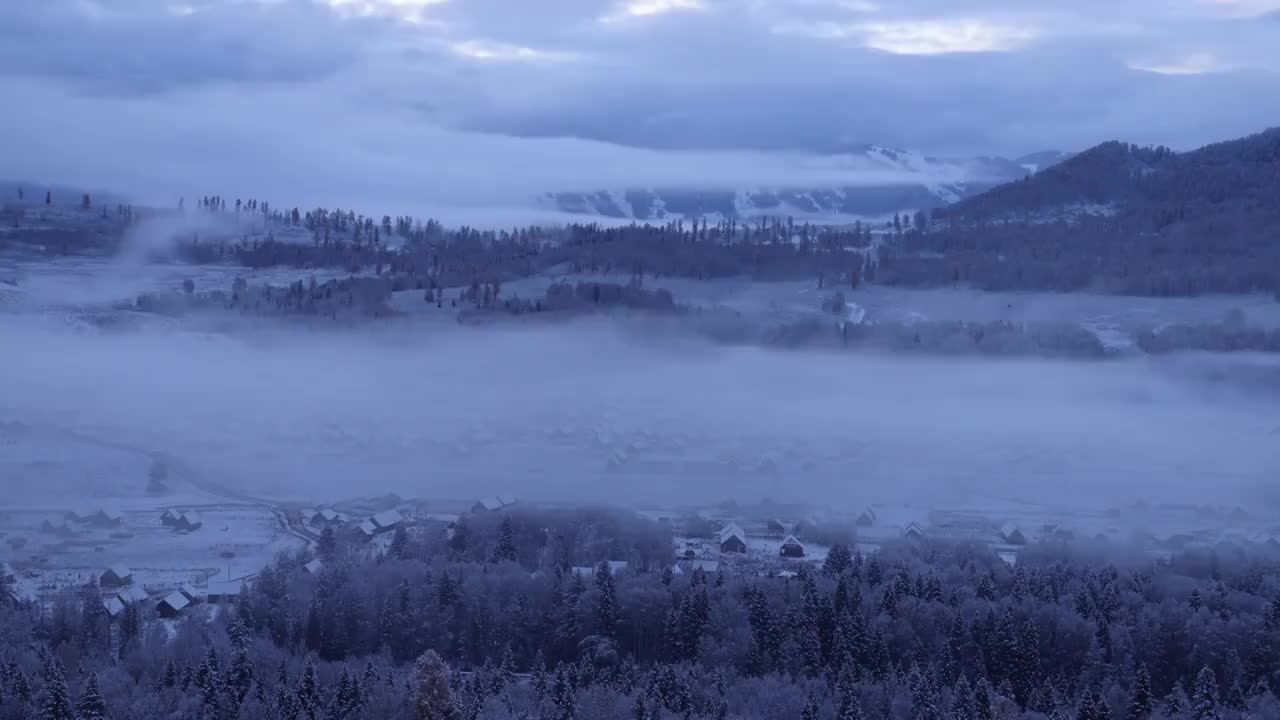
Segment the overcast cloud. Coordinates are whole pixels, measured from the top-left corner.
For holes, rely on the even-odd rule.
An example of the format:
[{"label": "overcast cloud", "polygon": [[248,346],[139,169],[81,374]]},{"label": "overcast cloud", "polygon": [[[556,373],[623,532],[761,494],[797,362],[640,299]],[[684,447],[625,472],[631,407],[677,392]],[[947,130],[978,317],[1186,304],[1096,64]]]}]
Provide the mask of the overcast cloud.
[{"label": "overcast cloud", "polygon": [[1027,3],[1010,0],[446,0],[18,0],[0,22],[0,89],[8,107],[1,147],[5,176],[82,183],[166,195],[198,185],[209,191],[289,193],[289,203],[357,194],[351,201],[503,202],[528,192],[618,184],[745,182],[776,185],[862,176],[869,170],[803,157],[861,143],[879,143],[954,157],[1080,148],[1111,138],[1186,148],[1263,129],[1280,114],[1280,0],[1148,0]]}]

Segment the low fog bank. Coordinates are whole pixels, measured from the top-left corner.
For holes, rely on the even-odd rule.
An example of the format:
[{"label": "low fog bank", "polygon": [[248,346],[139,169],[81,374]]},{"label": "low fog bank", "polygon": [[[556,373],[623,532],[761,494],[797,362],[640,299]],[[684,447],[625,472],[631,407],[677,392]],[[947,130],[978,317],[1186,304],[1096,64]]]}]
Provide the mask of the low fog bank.
[{"label": "low fog bank", "polygon": [[261,497],[320,500],[393,492],[406,496],[468,498],[499,491],[539,499],[671,503],[764,497],[852,507],[868,501],[970,502],[991,496],[1090,508],[1138,499],[1236,504],[1264,498],[1280,460],[1280,420],[1274,412],[1274,396],[1162,361],[1139,359],[1102,363],[957,359],[724,348],[688,339],[655,339],[599,318],[534,328],[469,328],[391,323],[372,329],[304,333],[258,323],[253,333],[203,333],[175,323],[106,332],[48,315],[0,314],[0,335],[11,350],[0,354],[0,436],[12,451],[0,455],[10,503],[50,507],[59,498],[138,496],[146,482],[135,464],[113,461],[88,472],[93,443],[50,441],[65,432],[145,453],[166,453],[188,479]]}]

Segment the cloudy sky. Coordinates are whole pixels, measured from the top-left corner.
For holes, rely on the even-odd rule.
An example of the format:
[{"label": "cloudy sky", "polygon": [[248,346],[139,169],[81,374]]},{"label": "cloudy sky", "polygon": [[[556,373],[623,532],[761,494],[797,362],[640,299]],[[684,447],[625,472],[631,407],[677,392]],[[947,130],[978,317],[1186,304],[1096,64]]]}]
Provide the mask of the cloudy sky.
[{"label": "cloudy sky", "polygon": [[833,166],[807,156],[865,142],[913,148],[937,155],[1019,154],[1044,149],[1075,150],[1111,138],[1186,148],[1263,129],[1280,116],[1280,0],[526,0],[13,0],[0,23],[0,91],[7,100],[0,175],[164,192],[198,183],[313,197],[358,192],[353,202],[381,197],[455,199],[516,195],[540,189],[587,189],[599,183],[772,181],[778,184],[824,179]]}]

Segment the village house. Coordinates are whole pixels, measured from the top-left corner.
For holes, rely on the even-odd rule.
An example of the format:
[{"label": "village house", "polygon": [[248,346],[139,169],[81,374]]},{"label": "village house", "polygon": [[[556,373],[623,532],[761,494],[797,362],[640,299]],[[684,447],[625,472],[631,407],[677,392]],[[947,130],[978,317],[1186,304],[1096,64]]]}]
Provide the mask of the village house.
[{"label": "village house", "polygon": [[114,620],[125,610],[125,604],[116,596],[110,596],[102,600],[103,607],[108,617]]},{"label": "village house", "polygon": [[42,532],[59,536],[63,536],[71,534],[71,529],[65,515],[49,515],[43,521],[41,527]]},{"label": "village house", "polygon": [[66,512],[65,517],[69,522],[84,523],[88,523],[92,521],[96,513],[96,510],[80,509],[75,509]]},{"label": "village house", "polygon": [[186,595],[179,591],[175,591],[167,596],[158,603],[157,608],[157,613],[163,618],[168,619],[172,619],[176,618],[192,604]]},{"label": "village house", "polygon": [[782,558],[800,558],[804,557],[804,549],[800,542],[793,536],[788,536],[783,542],[780,547],[779,553]]},{"label": "village house", "polygon": [[184,511],[173,509],[166,509],[161,517],[162,525],[178,531],[193,531],[202,527],[202,521],[198,514],[192,511]]},{"label": "village house", "polygon": [[126,567],[118,565],[106,569],[101,575],[99,579],[100,586],[105,587],[119,587],[131,584],[133,577],[132,572]]},{"label": "village house", "polygon": [[736,523],[730,522],[721,529],[718,538],[720,552],[725,553],[732,553],[745,554],[747,551],[746,538],[746,534]]},{"label": "village house", "polygon": [[123,513],[117,509],[102,508],[95,512],[89,521],[92,524],[101,527],[120,527],[123,523]]},{"label": "village house", "polygon": [[769,535],[780,536],[787,534],[787,527],[781,520],[775,519],[769,519],[766,523],[766,531]]},{"label": "village house", "polygon": [[145,601],[149,599],[149,595],[144,588],[136,584],[131,584],[116,592],[114,596],[121,601],[122,604],[127,605]]},{"label": "village house", "polygon": [[1025,545],[1027,542],[1026,536],[1017,525],[1010,521],[1003,524],[1000,529],[1000,535],[1004,542],[1011,545]]},{"label": "village house", "polygon": [[0,562],[0,582],[8,583],[13,582],[16,578],[16,572],[12,566],[7,562]]},{"label": "village house", "polygon": [[338,512],[331,508],[320,508],[311,513],[309,520],[312,525],[319,527],[323,527],[340,524],[342,517]]},{"label": "village house", "polygon": [[495,512],[510,507],[516,503],[516,498],[509,496],[496,495],[479,500],[471,507],[471,512],[477,514],[487,512]]},{"label": "village house", "polygon": [[901,533],[902,538],[910,540],[922,540],[925,536],[924,528],[917,521],[910,521],[902,528]]},{"label": "village house", "polygon": [[875,525],[877,520],[877,516],[875,511],[872,507],[868,506],[860,512],[855,521],[855,524],[859,527],[871,527]]},{"label": "village house", "polygon": [[235,581],[210,581],[205,590],[205,597],[208,603],[215,604],[222,604],[236,602],[243,591],[243,581],[237,580]]}]

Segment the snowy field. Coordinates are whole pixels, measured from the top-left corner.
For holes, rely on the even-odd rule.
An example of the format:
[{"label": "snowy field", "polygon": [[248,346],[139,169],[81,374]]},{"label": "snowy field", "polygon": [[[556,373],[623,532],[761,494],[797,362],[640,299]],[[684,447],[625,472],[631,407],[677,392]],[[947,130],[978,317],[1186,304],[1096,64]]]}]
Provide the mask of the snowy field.
[{"label": "snowy field", "polygon": [[[0,338],[22,352],[0,353],[0,440],[0,476],[12,487],[7,504],[40,511],[66,498],[139,503],[149,457],[173,457],[182,471],[175,492],[196,494],[173,502],[296,501],[313,504],[384,493],[465,499],[501,492],[550,501],[661,502],[677,497],[693,502],[769,497],[853,509],[872,502],[962,503],[992,497],[1057,506],[1106,507],[1145,498],[1218,503],[1276,502],[1274,468],[1280,467],[1280,426],[1272,394],[1242,383],[1223,358],[1206,358],[1204,373],[1178,359],[1131,357],[1104,363],[790,352],[712,346],[690,338],[647,338],[600,317],[529,327],[459,327],[450,311],[430,309],[372,327],[293,332],[286,324],[239,334],[234,324],[214,334],[175,318],[106,329],[65,319],[148,289],[170,288],[193,276],[198,286],[227,287],[240,268],[126,264],[104,260],[8,258],[2,270],[23,279],[18,286],[0,285]],[[1256,298],[1173,300],[1046,294],[985,295],[963,290],[910,291],[873,287],[845,293],[874,319],[1070,319],[1129,329],[1148,323],[1212,320],[1237,307],[1255,324],[1280,324],[1280,304]],[[664,278],[649,282],[671,288],[680,300],[728,307],[747,313],[814,313],[833,288],[819,290],[811,283],[697,282]],[[539,295],[553,277],[504,284],[504,294]],[[273,271],[255,274],[259,281],[287,282],[310,273]],[[395,303],[426,305],[416,293],[399,293]]]},{"label": "snowy field", "polygon": [[[974,322],[1004,321],[1032,325],[1059,323],[1078,324],[1096,333],[1106,346],[1130,346],[1135,331],[1175,323],[1218,323],[1231,310],[1240,310],[1249,324],[1266,328],[1280,328],[1280,302],[1267,295],[1237,296],[1210,296],[1195,298],[1154,298],[1078,293],[1023,292],[992,293],[964,288],[917,289],[864,285],[855,290],[833,284],[819,290],[815,281],[753,282],[743,277],[708,281],[669,277],[645,278],[646,287],[670,289],[678,303],[704,307],[722,307],[751,316],[778,320],[809,315],[821,310],[823,300],[838,291],[844,294],[847,302],[863,310],[867,322],[969,321]],[[502,293],[526,298],[541,297],[549,285],[560,280],[572,283],[587,280],[627,283],[630,275],[550,273],[505,284]]]},{"label": "snowy field", "polygon": [[181,263],[142,263],[112,257],[82,256],[48,258],[25,254],[0,254],[0,312],[66,309],[91,310],[116,303],[131,301],[144,292],[181,292],[185,280],[192,280],[197,292],[220,291],[229,292],[235,279],[242,278],[253,284],[285,285],[314,277],[318,282],[348,277],[349,273],[331,269],[303,270],[287,268],[271,268],[255,269],[232,265],[197,265]]}]

